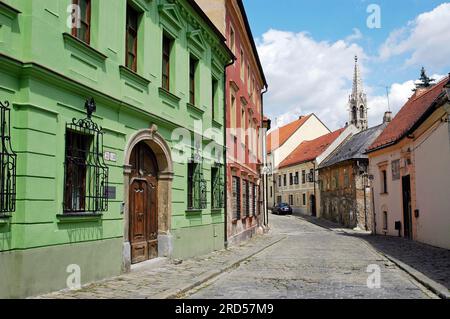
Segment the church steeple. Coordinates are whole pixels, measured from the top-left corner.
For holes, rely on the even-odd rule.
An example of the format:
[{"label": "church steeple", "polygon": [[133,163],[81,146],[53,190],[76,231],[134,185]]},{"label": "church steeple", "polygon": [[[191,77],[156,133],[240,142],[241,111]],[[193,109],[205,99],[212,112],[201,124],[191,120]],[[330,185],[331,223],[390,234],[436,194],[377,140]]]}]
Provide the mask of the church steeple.
[{"label": "church steeple", "polygon": [[367,97],[364,91],[362,79],[358,62],[358,58],[359,57],[355,56],[355,67],[354,72],[352,93],[349,99],[349,111],[350,123],[354,125],[361,130],[365,130],[368,129],[367,99]]}]

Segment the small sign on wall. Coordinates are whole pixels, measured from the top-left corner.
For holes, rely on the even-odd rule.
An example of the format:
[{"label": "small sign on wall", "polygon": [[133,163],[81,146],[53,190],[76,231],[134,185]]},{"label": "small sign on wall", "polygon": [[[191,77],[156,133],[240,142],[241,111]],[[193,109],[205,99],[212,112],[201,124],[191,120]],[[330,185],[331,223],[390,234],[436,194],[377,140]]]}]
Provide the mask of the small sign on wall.
[{"label": "small sign on wall", "polygon": [[116,199],[116,187],[110,186],[109,185],[106,189],[106,194],[108,199],[112,200]]},{"label": "small sign on wall", "polygon": [[117,161],[117,154],[112,152],[105,152],[104,154],[104,158],[106,161],[115,162]]}]

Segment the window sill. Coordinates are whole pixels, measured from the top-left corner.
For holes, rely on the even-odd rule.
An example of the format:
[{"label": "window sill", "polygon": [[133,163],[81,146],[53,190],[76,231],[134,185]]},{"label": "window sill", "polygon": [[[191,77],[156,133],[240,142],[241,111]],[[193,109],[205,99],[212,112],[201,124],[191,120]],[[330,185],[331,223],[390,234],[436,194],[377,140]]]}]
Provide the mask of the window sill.
[{"label": "window sill", "polygon": [[223,208],[212,208],[211,211],[212,214],[222,214],[223,210]]},{"label": "window sill", "polygon": [[6,225],[8,225],[10,223],[10,219],[13,217],[9,215],[0,215],[0,227]]},{"label": "window sill", "polygon": [[104,214],[88,213],[84,214],[82,213],[79,213],[75,214],[67,214],[57,215],[57,216],[59,223],[74,223],[93,222],[97,222],[101,220],[103,215]]},{"label": "window sill", "polygon": [[220,129],[223,127],[223,124],[214,119],[213,118],[212,124],[214,125],[212,126]]},{"label": "window sill", "polygon": [[384,193],[380,193],[381,196],[386,196],[390,194],[386,192]]},{"label": "window sill", "polygon": [[92,57],[100,62],[104,62],[108,57],[88,44],[75,37],[69,33],[65,32],[63,36],[65,43],[75,48]]},{"label": "window sill", "polygon": [[205,111],[199,107],[193,104],[189,103],[187,103],[187,109],[192,111],[198,115],[202,117],[205,112]]},{"label": "window sill", "polygon": [[203,212],[203,209],[187,209],[186,212],[186,214],[198,214]]},{"label": "window sill", "polygon": [[140,85],[144,87],[148,87],[148,86],[151,82],[151,81],[143,77],[134,71],[127,67],[122,65],[120,65],[119,68],[121,77],[124,77],[135,82]]},{"label": "window sill", "polygon": [[181,100],[182,99],[172,93],[161,87],[159,89],[159,94],[162,99],[164,99],[164,102],[170,106],[174,108],[178,108],[179,107],[179,103]]},{"label": "window sill", "polygon": [[0,2],[0,13],[2,13],[8,17],[8,18],[13,19],[18,15],[22,13],[22,12],[11,6],[3,2]]}]

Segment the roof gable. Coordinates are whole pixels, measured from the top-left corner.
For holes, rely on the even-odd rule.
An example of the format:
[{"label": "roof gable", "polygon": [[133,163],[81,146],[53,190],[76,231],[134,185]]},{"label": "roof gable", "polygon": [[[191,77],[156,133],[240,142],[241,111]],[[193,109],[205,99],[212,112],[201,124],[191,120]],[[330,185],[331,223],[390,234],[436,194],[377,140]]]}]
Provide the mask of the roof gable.
[{"label": "roof gable", "polygon": [[346,129],[344,128],[338,130],[328,134],[322,136],[314,140],[310,141],[306,141],[301,144],[280,164],[280,168],[296,165],[315,160],[318,156],[324,152],[342,133]]},{"label": "roof gable", "polygon": [[285,144],[289,138],[309,120],[313,115],[313,114],[306,116],[302,117],[297,120],[286,125],[273,131],[273,132],[269,133],[267,137],[266,136],[267,153],[271,153]]},{"label": "roof gable", "polygon": [[369,152],[395,144],[405,136],[414,126],[433,104],[433,103],[442,93],[445,85],[449,79],[448,76],[419,96],[416,97],[412,96],[378,138],[372,143],[368,149]]}]

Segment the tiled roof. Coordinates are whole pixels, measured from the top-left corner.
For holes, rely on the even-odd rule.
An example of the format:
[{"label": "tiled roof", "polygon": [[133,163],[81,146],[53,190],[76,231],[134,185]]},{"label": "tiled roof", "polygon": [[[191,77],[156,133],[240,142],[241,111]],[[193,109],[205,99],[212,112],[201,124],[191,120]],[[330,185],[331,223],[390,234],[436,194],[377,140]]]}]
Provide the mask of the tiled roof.
[{"label": "tiled roof", "polygon": [[361,132],[352,136],[332,153],[325,161],[323,161],[319,168],[323,168],[331,166],[335,164],[350,160],[367,159],[368,157],[365,153],[368,146],[372,144],[375,139],[379,136],[386,127],[386,123],[381,125],[377,126]]},{"label": "tiled roof", "polygon": [[336,131],[322,136],[314,140],[310,141],[306,141],[301,144],[281,163],[279,167],[282,168],[294,165],[296,165],[315,160],[318,156],[322,154],[340,135],[345,129],[345,127]]},{"label": "tiled roof", "polygon": [[385,147],[394,144],[404,137],[408,132],[419,120],[426,111],[431,107],[433,103],[441,94],[446,83],[448,82],[449,78],[447,77],[420,95],[411,97],[409,100],[382,133],[367,150],[369,151]]},{"label": "tiled roof", "polygon": [[[268,135],[266,139],[267,149],[267,153],[270,153],[282,146],[301,126],[305,124],[307,120],[311,118],[312,114],[307,116],[302,117],[295,121],[275,130]],[[278,133],[278,141],[275,139]],[[272,145],[272,141],[273,143],[275,145]]]}]

